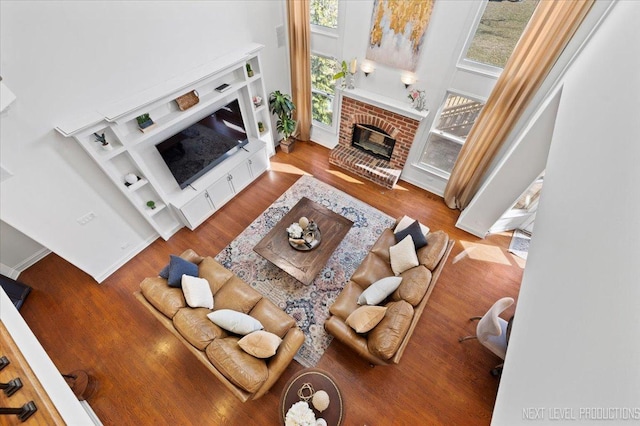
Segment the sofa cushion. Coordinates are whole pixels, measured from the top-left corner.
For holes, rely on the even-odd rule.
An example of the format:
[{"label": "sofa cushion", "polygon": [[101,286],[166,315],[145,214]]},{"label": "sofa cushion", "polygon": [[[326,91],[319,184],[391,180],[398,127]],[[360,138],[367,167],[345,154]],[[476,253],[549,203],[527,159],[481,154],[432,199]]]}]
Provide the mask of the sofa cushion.
[{"label": "sofa cushion", "polygon": [[205,308],[192,308],[186,307],[179,310],[173,317],[173,324],[177,331],[188,341],[195,347],[203,351],[209,343],[214,339],[229,336],[226,331],[211,321],[206,315],[212,311]]},{"label": "sofa cushion", "polygon": [[246,314],[228,309],[222,309],[208,313],[207,316],[213,323],[228,331],[236,334],[245,335],[257,330],[263,329],[263,325],[259,321],[247,314]]},{"label": "sofa cushion", "polygon": [[419,262],[411,235],[407,235],[404,239],[395,245],[389,248],[391,265],[393,272],[396,276],[409,269],[418,265],[419,265]]},{"label": "sofa cushion", "polygon": [[431,282],[432,272],[423,265],[419,265],[418,267],[412,268],[404,272],[400,275],[402,278],[402,282],[392,296],[392,300],[405,300],[413,306],[417,306],[422,300],[428,289]]},{"label": "sofa cushion", "polygon": [[364,290],[360,285],[353,281],[349,281],[345,286],[329,309],[330,313],[340,318],[345,321],[349,315],[359,307],[357,300]]},{"label": "sofa cushion", "polygon": [[182,285],[181,285],[186,302],[190,307],[195,308],[201,307],[204,308],[212,309],[214,305],[213,296],[208,281],[205,279],[187,275],[183,275],[181,281]]},{"label": "sofa cushion", "polygon": [[367,345],[370,352],[381,359],[388,360],[396,353],[406,334],[410,326],[414,311],[412,306],[407,302],[402,300],[400,301],[389,302],[386,306],[388,308],[382,321],[369,332],[367,340]]},{"label": "sofa cushion", "polygon": [[254,307],[250,312],[250,315],[261,323],[266,331],[273,333],[283,339],[289,329],[295,326],[296,324],[294,319],[268,299],[263,297]]},{"label": "sofa cushion", "polygon": [[266,362],[249,354],[242,350],[238,344],[239,338],[236,336],[230,336],[225,338],[213,340],[205,349],[206,356],[215,367],[222,374],[230,381],[241,388],[251,393],[258,391],[262,385],[267,379],[269,374]]},{"label": "sofa cushion", "polygon": [[418,258],[421,264],[425,265],[429,270],[433,271],[436,267],[446,251],[449,240],[449,236],[443,231],[438,231],[427,234],[428,245],[417,251]]},{"label": "sofa cushion", "polygon": [[232,276],[215,294],[215,310],[220,309],[228,309],[244,313],[248,313],[263,296],[244,281],[236,276]]},{"label": "sofa cushion", "polygon": [[158,277],[146,278],[140,283],[141,292],[147,301],[148,301],[157,309],[170,319],[175,315],[178,310],[186,306],[186,302],[183,293],[182,289],[178,288],[169,287],[165,279]]},{"label": "sofa cushion", "polygon": [[207,279],[213,294],[215,296],[219,289],[230,279],[234,276],[233,272],[225,268],[211,257],[205,257],[199,265],[199,277]]},{"label": "sofa cushion", "polygon": [[395,275],[391,268],[388,258],[386,259],[381,257],[374,253],[369,252],[365,257],[350,279],[359,284],[363,289],[382,278]]},{"label": "sofa cushion", "polygon": [[270,332],[262,330],[257,330],[242,337],[238,342],[238,344],[245,352],[258,358],[268,358],[275,355],[279,346],[282,341],[282,338]]},{"label": "sofa cushion", "polygon": [[376,326],[383,318],[388,308],[381,306],[362,306],[350,314],[346,320],[346,324],[353,328],[358,333],[366,333]]},{"label": "sofa cushion", "polygon": [[387,228],[383,232],[369,252],[375,254],[389,263],[389,247],[397,243],[394,233],[391,229]]},{"label": "sofa cushion", "polygon": [[383,301],[385,298],[396,290],[402,281],[401,277],[392,276],[390,277],[386,277],[379,280],[367,287],[359,297],[357,303],[360,305],[376,305]]},{"label": "sofa cushion", "polygon": [[423,234],[418,221],[415,221],[407,227],[399,231],[394,234],[397,242],[402,241],[407,235],[411,235],[414,245],[416,250],[421,248],[427,245],[427,240],[425,235]]}]

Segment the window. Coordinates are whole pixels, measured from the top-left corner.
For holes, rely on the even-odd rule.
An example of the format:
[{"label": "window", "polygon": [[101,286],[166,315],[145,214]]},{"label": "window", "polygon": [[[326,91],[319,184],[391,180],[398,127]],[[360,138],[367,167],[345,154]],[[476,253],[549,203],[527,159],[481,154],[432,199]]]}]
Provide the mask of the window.
[{"label": "window", "polygon": [[310,24],[328,28],[337,29],[338,25],[338,0],[310,0]]},{"label": "window", "polygon": [[448,178],[459,153],[470,131],[484,104],[485,103],[467,96],[449,92],[441,106],[439,116],[436,123],[430,132],[425,148],[420,161],[421,165],[438,175]]},{"label": "window", "polygon": [[337,65],[338,60],[312,54],[311,59],[311,74],[312,96],[312,116],[313,120],[326,125],[331,126],[333,121],[333,112],[334,90],[335,82],[333,79]]},{"label": "window", "polygon": [[341,7],[338,0],[310,0],[311,44],[312,48],[311,55],[312,125],[318,130],[328,132],[335,132],[335,126],[333,115],[336,103],[335,94],[335,82],[333,78],[338,67],[338,62],[335,58],[339,55],[340,37],[339,27],[341,23],[339,19]]},{"label": "window", "polygon": [[485,66],[489,69],[499,70],[503,68],[507,62],[537,5],[538,0],[511,0],[509,1],[488,1],[472,38],[468,41],[468,45],[463,63]]}]

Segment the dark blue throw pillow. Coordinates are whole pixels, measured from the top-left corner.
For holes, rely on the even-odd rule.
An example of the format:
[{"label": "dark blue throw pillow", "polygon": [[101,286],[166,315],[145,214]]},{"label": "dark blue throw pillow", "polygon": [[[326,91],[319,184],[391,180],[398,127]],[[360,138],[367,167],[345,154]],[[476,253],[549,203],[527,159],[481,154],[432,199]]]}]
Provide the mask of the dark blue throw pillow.
[{"label": "dark blue throw pillow", "polygon": [[167,264],[159,273],[158,275],[162,278],[167,279],[169,278],[169,270],[170,264]]},{"label": "dark blue throw pillow", "polygon": [[410,225],[406,228],[394,234],[397,242],[402,241],[407,235],[411,235],[414,243],[415,249],[417,250],[427,245],[427,241],[425,236],[422,232],[419,222],[416,220]]},{"label": "dark blue throw pillow", "polygon": [[170,260],[168,272],[168,286],[180,288],[181,284],[182,275],[184,274],[197,277],[198,275],[198,266],[191,262],[185,260],[178,256],[170,255]]}]

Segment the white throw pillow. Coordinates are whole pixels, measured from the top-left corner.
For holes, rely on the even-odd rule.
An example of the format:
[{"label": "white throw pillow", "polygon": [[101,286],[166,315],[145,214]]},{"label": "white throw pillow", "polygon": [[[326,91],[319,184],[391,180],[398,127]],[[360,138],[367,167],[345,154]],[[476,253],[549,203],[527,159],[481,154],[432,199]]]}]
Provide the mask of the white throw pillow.
[{"label": "white throw pillow", "polygon": [[376,305],[385,299],[389,295],[395,291],[399,286],[402,280],[402,277],[389,277],[383,278],[370,285],[359,297],[357,303],[361,305]]},{"label": "white throw pillow", "polygon": [[[413,223],[416,220],[406,215],[401,218],[401,219],[396,226],[394,230],[394,234],[399,232],[403,230]],[[425,225],[419,222],[422,233],[426,236],[429,232],[430,228]]]},{"label": "white throw pillow", "polygon": [[397,276],[403,272],[411,268],[419,265],[419,262],[411,235],[407,235],[404,239],[395,245],[389,248],[391,267],[395,275]]},{"label": "white throw pillow", "polygon": [[282,341],[280,337],[275,334],[262,330],[257,330],[246,335],[238,341],[238,345],[246,352],[251,355],[258,358],[268,358],[275,355],[279,346]]},{"label": "white throw pillow", "polygon": [[213,295],[208,282],[206,279],[183,274],[181,280],[181,284],[185,299],[188,305],[193,308],[202,307],[212,309],[214,305]]},{"label": "white throw pillow", "polygon": [[221,309],[210,313],[206,315],[213,323],[226,330],[236,334],[245,335],[257,330],[264,329],[263,325],[256,319],[244,313],[227,309]]}]

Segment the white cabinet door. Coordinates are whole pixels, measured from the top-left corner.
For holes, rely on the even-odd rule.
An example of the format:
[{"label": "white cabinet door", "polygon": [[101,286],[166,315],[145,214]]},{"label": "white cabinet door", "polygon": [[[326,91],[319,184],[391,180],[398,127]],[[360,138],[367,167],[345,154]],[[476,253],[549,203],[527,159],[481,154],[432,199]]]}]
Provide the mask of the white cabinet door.
[{"label": "white cabinet door", "polygon": [[269,163],[266,153],[266,149],[261,149],[249,158],[248,162],[251,173],[254,179],[264,172],[264,171],[268,169]]},{"label": "white cabinet door", "polygon": [[209,195],[210,199],[214,205],[215,209],[219,209],[221,207],[235,195],[231,182],[231,175],[225,175],[208,187],[206,191]]},{"label": "white cabinet door", "polygon": [[252,181],[252,177],[251,172],[249,166],[248,160],[243,162],[233,169],[230,174],[231,179],[230,181],[236,193],[240,191],[248,185]]},{"label": "white cabinet door", "polygon": [[216,208],[209,198],[209,193],[205,191],[197,196],[186,204],[180,210],[186,221],[187,226],[192,230],[193,230],[211,215]]}]

